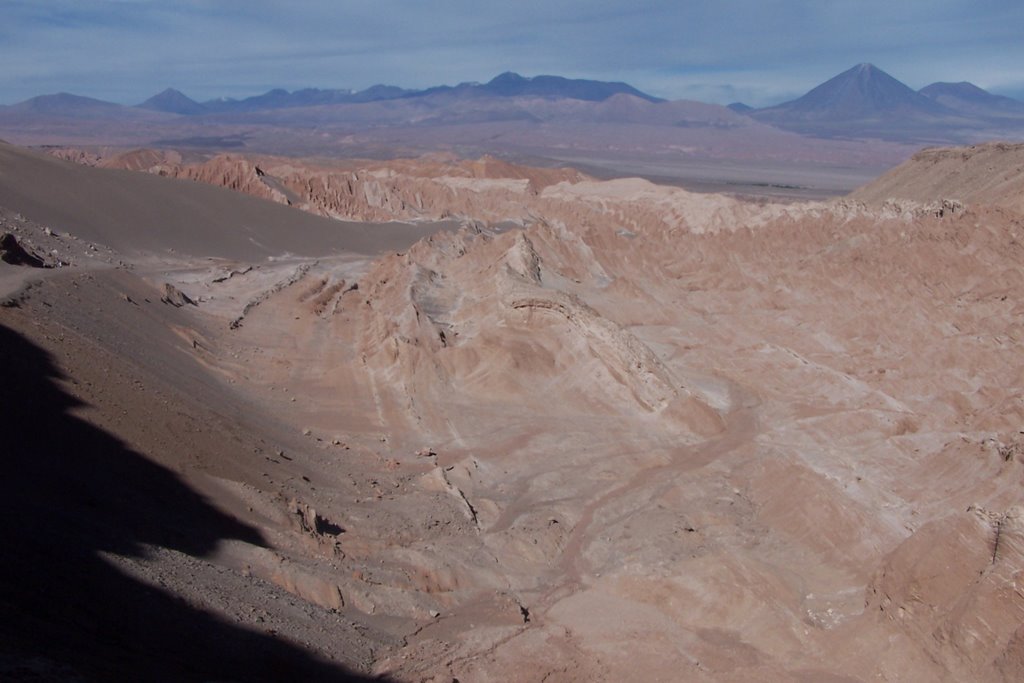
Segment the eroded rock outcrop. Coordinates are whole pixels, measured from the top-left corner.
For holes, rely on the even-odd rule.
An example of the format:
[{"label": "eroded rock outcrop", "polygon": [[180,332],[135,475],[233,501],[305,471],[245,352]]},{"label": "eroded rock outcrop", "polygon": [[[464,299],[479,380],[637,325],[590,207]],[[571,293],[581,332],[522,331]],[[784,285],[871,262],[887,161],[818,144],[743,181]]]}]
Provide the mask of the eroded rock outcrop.
[{"label": "eroded rock outcrop", "polygon": [[162,302],[179,308],[186,305],[197,306],[196,302],[186,294],[170,283],[164,283],[161,298]]},{"label": "eroded rock outcrop", "polygon": [[925,204],[944,200],[980,205],[996,206],[1024,213],[1024,144],[993,142],[966,147],[926,149],[915,154],[911,159],[851,194],[854,199],[877,204],[890,199],[914,200]]},{"label": "eroded rock outcrop", "polygon": [[11,265],[19,265],[40,268],[44,267],[45,263],[39,256],[27,250],[21,245],[13,234],[9,233],[3,233],[0,237],[0,260]]}]

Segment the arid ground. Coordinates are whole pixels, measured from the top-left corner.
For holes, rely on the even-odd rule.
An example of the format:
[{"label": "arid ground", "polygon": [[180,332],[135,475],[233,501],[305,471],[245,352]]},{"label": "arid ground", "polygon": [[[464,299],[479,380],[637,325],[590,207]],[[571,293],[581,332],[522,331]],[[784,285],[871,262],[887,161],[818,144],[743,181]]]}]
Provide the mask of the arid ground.
[{"label": "arid ground", "polygon": [[819,202],[702,194],[638,179],[599,180],[586,172],[444,156],[330,166],[266,156],[189,157],[168,150],[110,154],[61,149],[56,156],[3,144],[0,148],[0,232],[12,235],[0,264],[0,341],[4,357],[1,502],[5,559],[0,564],[0,677],[9,680],[130,680],[661,681],[1017,681],[1024,677],[1024,300],[1024,146],[1007,144],[925,151],[849,196]]}]

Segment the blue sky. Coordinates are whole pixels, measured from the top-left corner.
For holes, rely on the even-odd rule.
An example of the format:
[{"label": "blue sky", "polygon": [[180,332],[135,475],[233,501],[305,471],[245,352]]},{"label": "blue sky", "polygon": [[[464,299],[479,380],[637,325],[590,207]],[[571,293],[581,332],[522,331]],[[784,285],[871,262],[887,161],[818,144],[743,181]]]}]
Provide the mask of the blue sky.
[{"label": "blue sky", "polygon": [[170,85],[199,100],[222,96],[244,97],[278,87],[362,88],[378,83],[415,87],[488,80],[502,71],[624,81],[660,97],[724,103],[740,100],[758,106],[790,99],[859,62],[871,62],[916,89],[935,81],[969,81],[996,92],[1024,98],[1024,3],[1019,0],[739,0],[697,1],[529,0],[494,2],[487,0],[375,1],[321,0],[0,0],[0,103],[13,103],[34,95],[65,91],[133,105]]}]

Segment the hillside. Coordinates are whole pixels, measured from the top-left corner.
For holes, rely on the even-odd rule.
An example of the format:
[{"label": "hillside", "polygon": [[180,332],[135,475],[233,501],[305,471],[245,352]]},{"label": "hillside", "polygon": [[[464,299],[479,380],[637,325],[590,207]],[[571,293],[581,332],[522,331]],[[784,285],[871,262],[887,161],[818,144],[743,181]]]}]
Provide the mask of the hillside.
[{"label": "hillside", "polygon": [[1024,144],[990,143],[966,148],[943,148],[927,149],[914,155],[911,159],[851,194],[852,198],[868,202],[878,203],[893,198],[929,203],[947,199],[969,204],[996,206],[1024,213]]},{"label": "hillside", "polygon": [[38,222],[123,252],[174,253],[196,256],[256,259],[287,252],[308,256],[340,251],[375,252],[393,240],[400,245],[437,227],[397,225],[384,227],[355,224],[345,225],[209,185],[167,179],[149,174],[110,169],[94,169],[0,143],[0,206],[13,207]]}]

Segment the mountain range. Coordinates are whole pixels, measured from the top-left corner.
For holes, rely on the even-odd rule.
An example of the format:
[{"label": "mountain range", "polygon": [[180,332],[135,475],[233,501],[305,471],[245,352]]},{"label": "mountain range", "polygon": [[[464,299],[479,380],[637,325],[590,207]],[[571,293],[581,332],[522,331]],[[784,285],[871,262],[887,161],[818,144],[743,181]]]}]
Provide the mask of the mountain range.
[{"label": "mountain range", "polygon": [[873,137],[906,141],[939,142],[969,137],[971,131],[989,129],[1008,123],[1024,130],[1024,103],[1008,98],[994,95],[970,83],[935,83],[915,91],[874,65],[865,63],[851,68],[814,88],[800,98],[774,106],[745,112],[757,120],[800,133],[830,137]]},{"label": "mountain range", "polygon": [[171,87],[139,104],[140,108],[177,114],[192,115],[207,113],[248,112],[270,109],[293,108],[339,104],[356,104],[389,100],[446,97],[456,99],[499,97],[534,97],[554,99],[572,99],[596,102],[603,101],[617,94],[628,94],[650,102],[664,102],[624,83],[546,76],[526,77],[508,71],[483,84],[467,82],[454,86],[438,86],[420,90],[410,90],[388,85],[375,85],[362,91],[308,88],[292,92],[282,89],[275,89],[263,94],[239,100],[222,98],[199,103]]},{"label": "mountain range", "polygon": [[[737,102],[727,107],[733,111],[782,128],[810,134],[856,136],[874,133],[884,138],[913,137],[913,129],[934,134],[936,128],[971,128],[976,119],[1024,118],[1024,102],[992,94],[973,84],[937,82],[915,91],[874,65],[862,63],[832,78],[795,100],[759,109]],[[299,108],[338,104],[358,104],[390,100],[518,98],[524,97],[602,102],[617,95],[629,95],[651,103],[667,102],[624,83],[545,76],[527,77],[508,71],[483,84],[473,83],[408,90],[394,86],[376,85],[361,91],[310,88],[290,92],[280,89],[240,100],[223,98],[200,103],[171,87],[138,105],[142,109],[190,116],[206,114],[251,112],[287,108]]]},{"label": "mountain range", "polygon": [[624,83],[504,73],[485,83],[472,82],[414,90],[379,84],[361,91],[310,88],[293,91],[278,89],[243,99],[222,98],[200,102],[171,87],[133,107],[65,93],[35,97],[0,109],[0,137],[26,144],[80,144],[85,140],[113,144],[165,146],[245,147],[278,153],[366,154],[376,156],[444,149],[471,153],[510,152],[570,161],[600,155],[660,158],[679,154],[705,158],[840,159],[864,164],[864,142],[872,140],[874,164],[906,159],[907,149],[877,154],[880,145],[966,144],[993,139],[1024,140],[1024,102],[990,93],[970,83],[935,83],[916,91],[872,64],[860,64],[811,89],[802,97],[770,107],[753,108],[739,102],[724,106],[684,100],[666,101]]}]

